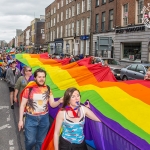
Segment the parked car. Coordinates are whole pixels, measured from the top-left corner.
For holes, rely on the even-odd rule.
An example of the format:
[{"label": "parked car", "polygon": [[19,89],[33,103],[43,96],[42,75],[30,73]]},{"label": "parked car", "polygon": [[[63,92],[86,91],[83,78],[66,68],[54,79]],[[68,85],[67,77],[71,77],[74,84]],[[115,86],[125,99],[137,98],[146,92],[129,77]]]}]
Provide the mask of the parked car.
[{"label": "parked car", "polygon": [[124,66],[119,65],[121,64],[113,58],[105,58],[95,57],[95,63],[100,63],[101,61],[102,65],[104,65],[104,61],[107,60],[108,64],[108,65],[110,68],[112,72],[116,78],[116,79],[120,79],[120,72],[123,67]]},{"label": "parked car", "polygon": [[144,79],[145,73],[146,75],[147,70],[150,66],[150,64],[132,64],[128,66],[129,67],[123,68],[121,69],[120,78],[123,80],[131,80],[140,79]]}]

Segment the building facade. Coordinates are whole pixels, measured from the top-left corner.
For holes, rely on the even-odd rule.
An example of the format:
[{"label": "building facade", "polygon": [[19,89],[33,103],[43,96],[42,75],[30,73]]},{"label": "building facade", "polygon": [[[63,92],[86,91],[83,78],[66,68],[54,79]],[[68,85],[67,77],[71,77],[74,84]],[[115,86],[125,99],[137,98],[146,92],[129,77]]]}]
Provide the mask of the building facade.
[{"label": "building facade", "polygon": [[[31,22],[31,39],[30,44],[32,48],[38,51],[39,51],[39,49],[43,48],[43,46],[45,42],[45,16],[43,15],[41,15],[40,18],[36,18],[32,21]],[[30,32],[29,30],[28,32]]]},{"label": "building facade", "polygon": [[115,56],[114,57],[122,63],[127,65],[132,63],[149,62],[150,62],[150,28],[146,27],[142,20],[143,16],[142,12],[143,6],[148,7],[148,2],[150,2],[149,0],[120,0],[117,4],[117,10],[116,29],[116,33],[114,43]]},{"label": "building facade", "polygon": [[93,1],[92,2],[92,25],[91,23],[92,29],[92,45],[91,47],[92,51],[92,55],[97,56],[109,57],[113,57],[114,53],[114,48],[115,32],[115,28],[117,15],[116,8],[116,3],[119,3],[119,0],[118,2],[115,0],[95,0]]},{"label": "building facade", "polygon": [[45,29],[46,31],[46,43],[50,44],[51,53],[66,54],[72,54],[76,55],[81,54],[85,54],[89,55],[90,47],[90,32],[91,12],[91,0],[75,0],[77,1],[69,0],[56,0],[45,9],[46,23]]}]

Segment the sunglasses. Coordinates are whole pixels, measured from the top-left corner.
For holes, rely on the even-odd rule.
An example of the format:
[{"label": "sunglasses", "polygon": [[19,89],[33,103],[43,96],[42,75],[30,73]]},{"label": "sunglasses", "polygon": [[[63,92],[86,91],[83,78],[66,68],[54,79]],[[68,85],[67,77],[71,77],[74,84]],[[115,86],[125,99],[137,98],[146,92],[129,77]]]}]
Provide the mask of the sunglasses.
[{"label": "sunglasses", "polygon": [[33,70],[31,69],[29,70],[27,70],[27,72],[31,72]]}]

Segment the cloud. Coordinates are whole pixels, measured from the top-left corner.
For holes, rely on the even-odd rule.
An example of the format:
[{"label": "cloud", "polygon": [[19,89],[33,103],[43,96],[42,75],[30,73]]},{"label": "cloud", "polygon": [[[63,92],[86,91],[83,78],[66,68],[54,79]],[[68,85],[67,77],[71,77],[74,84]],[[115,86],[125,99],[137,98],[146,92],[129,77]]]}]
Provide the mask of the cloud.
[{"label": "cloud", "polygon": [[37,18],[41,16],[39,15],[45,15],[45,8],[53,2],[53,0],[28,0],[24,1],[18,0],[0,0],[0,40],[6,40],[6,42],[9,42],[16,34],[16,29],[20,29],[24,30],[27,26],[29,26],[31,22],[34,18],[35,17]]}]

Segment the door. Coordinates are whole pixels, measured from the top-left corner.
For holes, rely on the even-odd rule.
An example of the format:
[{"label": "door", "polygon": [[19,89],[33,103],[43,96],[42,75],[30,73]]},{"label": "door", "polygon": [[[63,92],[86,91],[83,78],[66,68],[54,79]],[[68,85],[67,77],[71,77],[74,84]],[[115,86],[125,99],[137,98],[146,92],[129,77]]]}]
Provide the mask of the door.
[{"label": "door", "polygon": [[136,72],[134,78],[137,79],[144,79],[145,71],[144,66],[139,64],[136,69]]},{"label": "door", "polygon": [[127,70],[126,74],[129,80],[131,80],[135,79],[135,75],[137,66],[137,64],[132,64],[130,68]]}]

